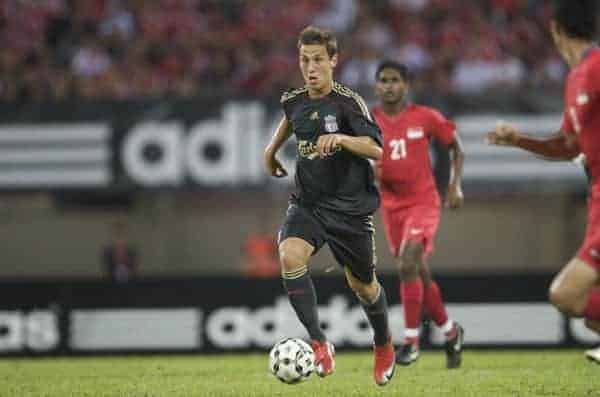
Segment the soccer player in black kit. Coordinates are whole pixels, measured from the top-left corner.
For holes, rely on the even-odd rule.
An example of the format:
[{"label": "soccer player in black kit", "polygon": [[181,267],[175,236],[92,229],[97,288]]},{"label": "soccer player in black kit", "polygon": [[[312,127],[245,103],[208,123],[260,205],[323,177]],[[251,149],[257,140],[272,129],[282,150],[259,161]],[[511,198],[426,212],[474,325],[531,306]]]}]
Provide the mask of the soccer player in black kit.
[{"label": "soccer player in black kit", "polygon": [[364,100],[357,94],[333,80],[333,72],[338,60],[337,41],[330,32],[310,26],[301,31],[298,42],[300,68],[306,87],[285,92],[280,100],[285,114],[265,151],[265,162],[269,175],[282,178],[288,174],[276,157],[277,152],[291,135],[295,135],[297,145],[296,193],[292,195],[285,220],[279,234],[279,252],[284,286],[297,316],[307,330],[314,350],[317,374],[322,377],[329,375],[335,370],[334,348],[320,329],[316,293],[308,271],[308,261],[327,242],[337,262],[344,268],[348,284],[358,298],[374,331],[374,381],[383,387],[392,378],[395,366],[394,351],[388,325],[386,293],[376,279],[372,215],[378,207],[380,201],[369,159],[381,159],[381,132],[372,119]]}]

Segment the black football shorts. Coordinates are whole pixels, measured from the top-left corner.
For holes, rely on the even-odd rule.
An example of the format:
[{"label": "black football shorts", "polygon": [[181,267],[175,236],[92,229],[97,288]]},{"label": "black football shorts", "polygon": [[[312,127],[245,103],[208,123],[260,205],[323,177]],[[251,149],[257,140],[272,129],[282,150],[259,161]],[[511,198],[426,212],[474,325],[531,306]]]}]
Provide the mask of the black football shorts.
[{"label": "black football shorts", "polygon": [[278,235],[278,244],[290,237],[295,237],[306,241],[315,248],[313,255],[327,242],[338,264],[349,269],[355,277],[365,283],[369,283],[373,280],[376,261],[374,237],[374,228],[371,215],[359,216],[351,216],[321,208],[309,208],[296,203],[291,203],[287,210],[286,217]]}]

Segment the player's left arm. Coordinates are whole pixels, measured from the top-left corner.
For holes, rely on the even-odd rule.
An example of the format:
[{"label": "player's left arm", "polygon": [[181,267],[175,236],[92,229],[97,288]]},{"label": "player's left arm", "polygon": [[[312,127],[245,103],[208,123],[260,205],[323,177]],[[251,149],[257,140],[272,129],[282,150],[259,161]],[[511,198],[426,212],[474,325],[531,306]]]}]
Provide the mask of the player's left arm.
[{"label": "player's left arm", "polygon": [[446,197],[445,206],[454,209],[460,208],[464,202],[464,196],[462,190],[462,181],[464,157],[465,157],[462,142],[457,132],[455,123],[447,119],[438,111],[434,109],[429,109],[429,130],[434,137],[441,143],[446,146],[450,156],[450,178]]},{"label": "player's left arm", "polygon": [[462,142],[458,134],[454,132],[454,138],[448,146],[448,149],[450,153],[450,179],[448,187],[448,191],[445,205],[450,208],[455,209],[460,208],[464,202],[464,196],[462,190],[462,181],[464,158],[465,157]]}]

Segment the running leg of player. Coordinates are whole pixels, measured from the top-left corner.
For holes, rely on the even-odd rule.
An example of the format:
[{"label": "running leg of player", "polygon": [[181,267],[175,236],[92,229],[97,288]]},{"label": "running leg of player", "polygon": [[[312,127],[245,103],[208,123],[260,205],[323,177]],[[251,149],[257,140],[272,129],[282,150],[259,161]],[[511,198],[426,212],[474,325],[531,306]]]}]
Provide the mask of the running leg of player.
[{"label": "running leg of player", "polygon": [[[600,282],[600,272],[579,258],[573,258],[561,271],[555,278],[552,283],[550,289],[550,299],[553,305],[565,314],[574,317],[583,317],[586,321],[586,326],[592,330],[600,334],[600,289],[595,288]],[[594,349],[586,352],[585,355],[589,359],[600,363],[600,349]]]},{"label": "running leg of player", "polygon": [[424,305],[425,311],[445,336],[446,366],[450,369],[460,367],[462,360],[462,349],[464,337],[464,330],[461,325],[449,318],[444,304],[440,288],[436,281],[432,279],[426,257],[424,257],[420,268],[420,275],[424,289]]},{"label": "running leg of player", "polygon": [[332,374],[335,368],[333,345],[327,341],[325,336],[321,329],[318,316],[316,292],[307,267],[314,248],[311,244],[300,238],[290,237],[281,242],[279,246],[280,259],[282,270],[283,283],[289,298],[298,318],[305,327],[312,341],[311,345],[315,352],[315,362],[318,375],[322,377]]},{"label": "running leg of player", "polygon": [[424,295],[423,283],[420,277],[419,270],[422,264],[422,259],[424,252],[424,247],[421,242],[408,240],[404,243],[398,257],[396,257],[396,262],[400,275],[400,294],[404,313],[405,329],[404,340],[401,347],[396,356],[396,363],[403,365],[408,365],[417,360],[419,353],[419,331],[421,323]]},{"label": "running leg of player", "polygon": [[381,386],[385,385],[390,381],[393,376],[395,367],[395,354],[388,323],[388,308],[386,295],[385,291],[374,274],[372,281],[368,283],[360,280],[354,276],[348,267],[345,267],[345,273],[348,284],[357,296],[374,332],[374,379],[377,384]]},{"label": "running leg of player", "polygon": [[550,300],[555,307],[565,314],[574,317],[583,317],[589,320],[596,321],[600,321],[600,291],[591,291],[600,278],[599,272],[578,258],[574,258],[564,267],[554,279],[550,288]]}]

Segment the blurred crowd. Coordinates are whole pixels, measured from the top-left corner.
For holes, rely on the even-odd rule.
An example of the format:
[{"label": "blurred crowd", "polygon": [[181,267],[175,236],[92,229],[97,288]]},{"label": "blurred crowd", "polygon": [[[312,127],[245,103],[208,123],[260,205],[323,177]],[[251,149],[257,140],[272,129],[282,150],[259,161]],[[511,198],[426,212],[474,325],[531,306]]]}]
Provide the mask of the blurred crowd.
[{"label": "blurred crowd", "polygon": [[416,76],[415,84],[418,89],[447,93],[480,93],[494,87],[528,88],[559,84],[566,69],[552,46],[547,31],[551,2],[543,0],[480,0],[467,2],[452,0],[73,0],[0,0],[0,36],[3,48],[0,54],[0,101],[21,103],[80,99],[101,100],[121,100],[145,98],[212,96],[216,93],[231,96],[278,96],[282,89],[301,84],[297,66],[296,39],[300,29],[311,23],[334,30],[340,39],[341,55],[338,79],[352,87],[368,90],[377,64],[383,58],[393,58],[407,63]]}]

